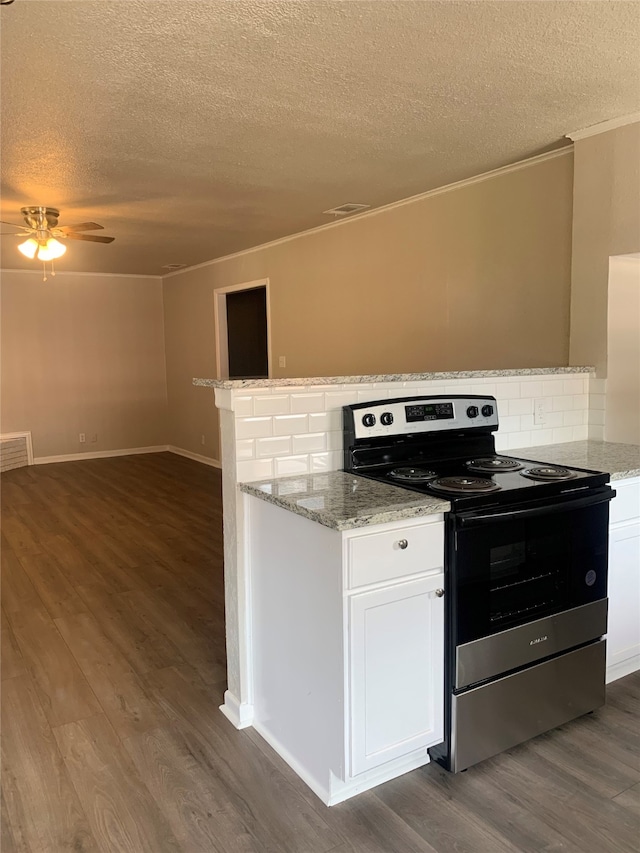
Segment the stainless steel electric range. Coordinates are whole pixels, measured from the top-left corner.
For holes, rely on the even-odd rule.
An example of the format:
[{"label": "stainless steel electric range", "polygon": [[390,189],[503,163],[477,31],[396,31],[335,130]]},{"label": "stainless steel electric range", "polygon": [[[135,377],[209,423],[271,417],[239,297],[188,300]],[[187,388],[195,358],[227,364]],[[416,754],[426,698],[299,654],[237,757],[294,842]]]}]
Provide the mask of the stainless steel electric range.
[{"label": "stainless steel electric range", "polygon": [[493,396],[415,396],[344,406],[344,469],[348,472],[450,500],[451,508],[445,519],[445,743],[431,750],[432,757],[454,773],[603,705],[605,697],[605,636],[607,627],[608,505],[615,492],[608,486],[609,474],[495,454],[494,432],[498,429],[497,403]]}]

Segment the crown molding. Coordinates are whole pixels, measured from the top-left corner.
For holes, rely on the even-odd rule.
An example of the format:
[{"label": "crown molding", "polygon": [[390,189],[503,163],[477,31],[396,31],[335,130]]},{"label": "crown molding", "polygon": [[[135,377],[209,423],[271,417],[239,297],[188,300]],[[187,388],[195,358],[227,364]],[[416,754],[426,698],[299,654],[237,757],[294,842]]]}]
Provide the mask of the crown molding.
[{"label": "crown molding", "polygon": [[[89,272],[67,271],[56,271],[55,278],[61,278],[69,276],[125,278],[137,278],[161,281],[163,277],[159,275],[124,273],[119,274],[115,273],[106,273],[87,271]],[[42,278],[42,270],[37,269],[33,270],[6,268],[0,268],[0,275],[7,273],[15,274],[16,273],[30,275],[37,275]]]},{"label": "crown molding", "polygon": [[506,174],[524,169],[542,162],[573,153],[573,146],[568,144],[561,148],[548,152],[449,184],[358,214],[353,215],[335,222],[328,223],[256,246],[169,273],[163,276],[163,280],[184,274],[188,272],[220,263],[292,241],[334,228],[345,227],[357,221],[376,216],[398,208],[413,204],[438,195],[460,189]]},{"label": "crown molding", "polygon": [[565,136],[574,142],[631,124],[640,122],[640,111],[632,114],[616,118],[565,134]]}]

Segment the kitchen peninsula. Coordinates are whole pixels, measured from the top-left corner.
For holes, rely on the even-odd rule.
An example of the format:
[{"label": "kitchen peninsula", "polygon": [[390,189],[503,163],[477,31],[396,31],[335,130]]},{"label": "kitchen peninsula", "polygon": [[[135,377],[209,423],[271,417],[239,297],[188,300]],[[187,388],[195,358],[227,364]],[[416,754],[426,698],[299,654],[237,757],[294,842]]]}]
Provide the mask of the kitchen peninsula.
[{"label": "kitchen peninsula", "polygon": [[[337,379],[229,381],[195,380],[196,384],[216,388],[216,402],[221,410],[223,497],[225,509],[225,571],[229,683],[223,711],[237,727],[254,724],[254,653],[251,647],[252,591],[249,587],[245,505],[262,504],[266,513],[280,513],[290,522],[294,514],[283,508],[287,500],[298,504],[297,521],[344,542],[365,541],[370,534],[383,533],[387,524],[393,542],[408,538],[398,532],[404,527],[430,530],[432,541],[447,505],[418,507],[415,494],[405,491],[400,516],[393,517],[387,500],[375,499],[370,519],[361,507],[340,516],[327,496],[342,478],[342,501],[346,475],[338,473],[342,466],[341,443],[341,407],[352,402],[424,394],[493,394],[498,400],[501,421],[495,447],[506,452],[519,447],[518,455],[551,461],[552,443],[568,450],[587,443],[593,450],[603,442],[587,442],[591,412],[602,409],[602,386],[588,368],[526,370],[396,377],[342,377]],[[624,473],[628,481],[629,507],[622,522],[627,534],[633,529],[634,476],[640,474],[640,453],[636,447],[617,446],[624,457],[596,467]],[[434,583],[441,583],[442,558],[419,577],[396,574],[391,580],[410,577],[419,592],[417,600],[433,599]],[[336,801],[357,791],[344,781],[344,766],[337,760],[331,764],[343,777],[324,797],[325,801]],[[533,424],[533,399],[546,403],[547,423]],[[363,768],[355,751],[347,760],[377,785],[375,768]],[[242,495],[237,483],[270,479],[268,486],[245,487],[251,496]],[[344,565],[343,547],[331,546],[333,566]],[[422,747],[408,761],[425,763],[427,751]],[[338,521],[331,525],[320,517],[328,507]],[[389,579],[380,577],[373,582],[385,585]],[[624,546],[633,559],[631,546]],[[387,769],[397,759],[389,758]],[[342,590],[347,596],[356,590]],[[264,493],[256,498],[256,488]]]}]

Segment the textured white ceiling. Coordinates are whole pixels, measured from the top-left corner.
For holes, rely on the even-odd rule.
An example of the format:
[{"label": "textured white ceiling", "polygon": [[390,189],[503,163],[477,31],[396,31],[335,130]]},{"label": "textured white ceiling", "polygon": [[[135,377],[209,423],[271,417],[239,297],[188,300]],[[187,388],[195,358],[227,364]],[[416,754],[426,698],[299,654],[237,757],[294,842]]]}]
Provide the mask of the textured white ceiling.
[{"label": "textured white ceiling", "polygon": [[[449,2],[377,0],[238,0],[199,2],[188,0],[17,0],[1,9],[2,219],[19,222],[21,205],[42,204],[62,208],[61,224],[95,219],[117,240],[111,245],[71,243],[59,270],[162,274],[165,263],[195,264],[331,221],[322,211],[347,202],[382,205],[564,145],[565,133],[640,110],[640,2],[551,1]],[[16,239],[4,237],[2,263],[5,268],[32,267],[15,250]]]}]

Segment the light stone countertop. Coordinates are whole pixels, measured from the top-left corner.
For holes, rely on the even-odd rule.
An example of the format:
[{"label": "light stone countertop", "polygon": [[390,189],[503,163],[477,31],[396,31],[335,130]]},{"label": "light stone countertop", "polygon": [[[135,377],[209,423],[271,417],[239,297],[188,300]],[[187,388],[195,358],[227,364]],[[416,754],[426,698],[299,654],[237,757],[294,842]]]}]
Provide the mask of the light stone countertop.
[{"label": "light stone countertop", "polygon": [[478,370],[420,373],[380,375],[341,376],[327,377],[254,379],[237,380],[202,378],[194,378],[191,383],[195,386],[217,388],[233,390],[238,389],[293,386],[298,387],[325,385],[364,384],[375,382],[408,382],[461,379],[522,376],[531,375],[555,375],[593,373],[596,368],[589,366],[571,366],[567,367],[528,368],[497,370]]},{"label": "light stone countertop", "polygon": [[442,499],[417,493],[395,486],[381,483],[340,471],[277,478],[272,480],[238,484],[241,490],[330,528],[342,531],[378,524],[447,512],[450,508],[450,503]]},{"label": "light stone countertop", "polygon": [[510,455],[547,463],[601,471],[610,473],[611,481],[640,476],[640,445],[634,445],[595,440],[581,441],[522,448],[508,452]]}]

